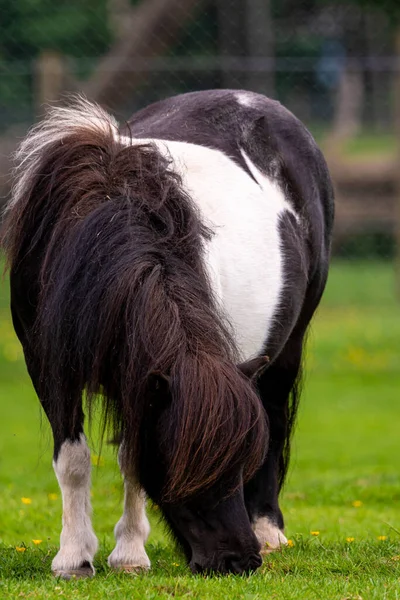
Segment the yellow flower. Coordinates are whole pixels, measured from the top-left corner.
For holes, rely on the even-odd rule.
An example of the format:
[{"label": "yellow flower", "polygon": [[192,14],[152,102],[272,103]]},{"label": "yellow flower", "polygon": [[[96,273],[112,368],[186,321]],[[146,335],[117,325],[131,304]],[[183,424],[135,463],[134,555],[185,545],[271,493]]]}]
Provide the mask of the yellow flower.
[{"label": "yellow flower", "polygon": [[38,539],[34,539],[32,540],[33,544],[38,545],[42,543],[42,540]]},{"label": "yellow flower", "polygon": [[32,503],[32,499],[31,498],[23,497],[21,499],[22,503],[26,505],[30,505]]},{"label": "yellow flower", "polygon": [[294,547],[294,542],[290,539],[288,539],[287,542],[287,546],[290,548]]},{"label": "yellow flower", "polygon": [[353,365],[360,366],[365,365],[365,361],[368,356],[366,351],[362,348],[358,347],[349,347],[347,353],[346,358],[348,362],[349,362]]},{"label": "yellow flower", "polygon": [[53,501],[57,500],[58,496],[56,493],[49,493],[48,495],[48,499]]},{"label": "yellow flower", "polygon": [[311,535],[316,537],[320,535],[320,532],[318,531],[310,531],[310,533]]},{"label": "yellow flower", "polygon": [[359,500],[356,500],[352,502],[352,506],[358,508],[362,506],[363,502]]},{"label": "yellow flower", "polygon": [[104,466],[105,462],[103,457],[95,455],[92,455],[91,458],[91,462],[93,466],[95,466],[99,467]]},{"label": "yellow flower", "polygon": [[346,540],[349,544],[350,543],[354,542],[355,538],[353,537],[347,537]]},{"label": "yellow flower", "polygon": [[390,559],[393,561],[400,561],[400,555],[395,555],[397,556],[394,556]]},{"label": "yellow flower", "polygon": [[26,548],[24,547],[18,547],[17,545],[16,550],[18,552],[25,552],[26,550]]},{"label": "yellow flower", "polygon": [[173,562],[172,565],[176,567],[180,566],[179,565],[179,563],[177,563]]},{"label": "yellow flower", "polygon": [[377,539],[380,541],[384,541],[388,538],[387,537],[386,535],[379,535],[381,536],[377,536]]}]

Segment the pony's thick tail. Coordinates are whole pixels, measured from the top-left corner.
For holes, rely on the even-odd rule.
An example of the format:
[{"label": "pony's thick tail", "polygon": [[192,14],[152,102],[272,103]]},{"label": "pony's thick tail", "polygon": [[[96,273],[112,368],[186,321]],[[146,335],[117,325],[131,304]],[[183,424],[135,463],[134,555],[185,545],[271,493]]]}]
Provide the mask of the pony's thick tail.
[{"label": "pony's thick tail", "polygon": [[98,106],[79,98],[73,107],[53,109],[46,120],[33,129],[23,142],[17,155],[16,185],[5,215],[4,242],[10,267],[15,270],[26,261],[38,270],[38,299],[36,323],[29,333],[33,348],[41,365],[41,384],[52,426],[61,436],[65,425],[65,407],[79,418],[83,389],[90,400],[101,393],[107,421],[114,424],[113,435],[122,439],[133,468],[140,458],[143,423],[148,417],[148,380],[152,371],[167,374],[170,379],[170,409],[164,432],[160,437],[170,464],[166,495],[171,498],[183,497],[209,486],[231,467],[242,464],[248,478],[261,462],[265,448],[265,417],[258,397],[233,364],[234,347],[214,308],[202,262],[202,242],[209,234],[167,161],[153,145],[125,144],[120,140],[116,122]]}]

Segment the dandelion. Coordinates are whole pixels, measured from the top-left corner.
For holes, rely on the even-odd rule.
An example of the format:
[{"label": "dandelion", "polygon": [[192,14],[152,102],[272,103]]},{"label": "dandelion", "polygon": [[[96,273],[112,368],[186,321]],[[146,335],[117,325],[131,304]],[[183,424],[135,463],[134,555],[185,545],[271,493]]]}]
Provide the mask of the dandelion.
[{"label": "dandelion", "polygon": [[320,532],[318,531],[310,531],[310,533],[311,535],[316,537],[320,535]]},{"label": "dandelion", "polygon": [[377,536],[377,539],[380,541],[384,541],[388,538],[387,537],[386,535],[379,535],[381,536]]},{"label": "dandelion", "polygon": [[352,506],[356,508],[358,508],[362,506],[363,502],[359,500],[356,500],[352,502]]},{"label": "dandelion", "polygon": [[352,347],[354,346],[350,347],[349,347],[347,352],[346,359],[350,364],[357,366],[361,366],[366,363],[365,362],[366,357],[367,359],[367,355],[366,351],[362,348],[358,347]]},{"label": "dandelion", "polygon": [[287,541],[287,546],[290,548],[294,547],[294,543],[293,540],[289,539]]},{"label": "dandelion", "polygon": [[173,562],[172,565],[176,567],[179,567],[179,563]]},{"label": "dandelion", "polygon": [[26,550],[26,548],[22,546],[22,547],[15,546],[17,547],[15,548],[17,552],[25,552]]},{"label": "dandelion", "polygon": [[42,540],[38,539],[34,539],[32,540],[33,544],[38,545],[40,545],[42,542]]},{"label": "dandelion", "polygon": [[348,543],[351,543],[355,541],[355,538],[353,537],[347,537],[346,540]]},{"label": "dandelion", "polygon": [[27,497],[22,497],[21,500],[22,503],[26,505],[30,505],[32,503],[32,499]]},{"label": "dandelion", "polygon": [[57,500],[58,496],[56,493],[49,493],[48,495],[48,499],[52,501],[53,501]]},{"label": "dandelion", "polygon": [[99,467],[104,466],[105,462],[103,457],[96,455],[92,455],[91,458],[91,462],[93,466],[95,466]]}]

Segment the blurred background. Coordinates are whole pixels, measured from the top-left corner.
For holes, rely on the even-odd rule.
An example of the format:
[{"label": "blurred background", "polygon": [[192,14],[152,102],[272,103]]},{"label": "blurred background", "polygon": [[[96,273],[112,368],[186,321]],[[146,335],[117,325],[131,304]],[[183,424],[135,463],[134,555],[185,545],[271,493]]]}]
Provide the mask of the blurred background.
[{"label": "blurred background", "polygon": [[338,257],[394,259],[400,236],[400,153],[397,149],[400,129],[400,3],[396,0],[60,0],[0,0],[0,193],[4,198],[9,188],[9,155],[26,130],[43,112],[43,103],[57,100],[64,92],[81,91],[111,110],[121,119],[127,118],[137,109],[157,99],[182,92],[219,87],[252,89],[278,99],[306,123],[326,153],[337,190],[337,213],[334,252]]},{"label": "blurred background", "polygon": [[[398,427],[400,379],[400,267],[400,172],[400,0],[12,0],[0,0],[0,195],[4,202],[10,187],[10,155],[30,125],[43,115],[44,103],[58,100],[66,92],[82,91],[124,120],[143,105],[173,94],[216,87],[243,88],[265,93],[281,101],[308,125],[326,155],[336,189],[337,206],[332,265],[327,288],[309,340],[305,393],[301,406],[290,480],[282,498],[290,535],[319,529],[332,539],[383,537],[400,528],[400,463]],[[44,445],[39,430],[39,405],[26,373],[21,349],[13,331],[9,313],[8,285],[6,279],[0,286],[0,483],[3,501],[0,510],[0,544],[19,544],[46,535],[54,551],[59,531],[60,498],[52,504],[58,490],[51,469],[51,439],[45,421],[42,428],[46,433]],[[94,501],[97,532],[110,548],[112,527],[119,513],[120,493],[110,494],[117,479],[115,458],[106,450],[103,463],[95,458]],[[156,526],[153,539],[163,539]],[[28,497],[31,507],[22,503]]]}]

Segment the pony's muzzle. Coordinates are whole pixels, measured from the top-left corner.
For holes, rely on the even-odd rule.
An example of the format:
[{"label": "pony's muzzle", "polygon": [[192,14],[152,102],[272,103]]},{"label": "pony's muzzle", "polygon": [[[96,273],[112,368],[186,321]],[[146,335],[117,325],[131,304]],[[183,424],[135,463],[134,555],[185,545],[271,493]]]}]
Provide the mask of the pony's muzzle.
[{"label": "pony's muzzle", "polygon": [[201,556],[194,556],[191,561],[190,564],[191,571],[195,574],[219,573],[222,574],[248,574],[258,569],[262,563],[262,559],[260,553],[253,553],[248,555],[244,555],[230,552],[218,557],[219,558],[211,562],[203,559]]}]

